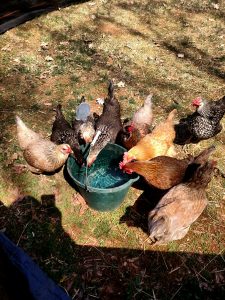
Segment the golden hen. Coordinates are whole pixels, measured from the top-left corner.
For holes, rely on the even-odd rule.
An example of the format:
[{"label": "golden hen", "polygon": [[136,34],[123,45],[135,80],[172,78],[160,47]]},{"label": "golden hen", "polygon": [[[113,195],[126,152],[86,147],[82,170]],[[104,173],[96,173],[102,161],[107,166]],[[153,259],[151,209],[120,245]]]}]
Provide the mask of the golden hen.
[{"label": "golden hen", "polygon": [[168,189],[180,183],[184,178],[186,179],[191,177],[198,166],[204,164],[208,159],[210,154],[215,150],[215,146],[211,146],[201,152],[198,156],[194,157],[190,155],[186,158],[180,160],[172,157],[166,156],[158,156],[148,161],[136,161],[127,163],[123,168],[126,173],[130,174],[135,171],[137,174],[142,175],[149,184],[159,189]]},{"label": "golden hen", "polygon": [[136,161],[127,163],[123,168],[128,174],[135,172],[140,175],[144,177],[148,184],[160,189],[168,189],[175,185],[179,184],[182,180],[185,174],[185,172],[189,164],[193,161],[193,157],[189,157],[185,159],[179,160],[175,158],[166,156],[158,156],[148,161]]},{"label": "golden hen", "polygon": [[68,156],[72,151],[70,145],[66,144],[57,145],[50,141],[43,138],[38,134],[26,126],[24,122],[16,115],[17,133],[18,139],[20,147],[23,151],[23,155],[28,164],[30,170],[34,173],[53,172],[58,169],[64,164],[68,157]]},{"label": "golden hen", "polygon": [[156,244],[164,244],[174,240],[182,239],[187,233],[192,223],[201,215],[207,204],[207,198],[205,190],[211,179],[216,163],[215,161],[209,161],[198,168],[192,177],[188,182],[177,185],[170,189],[161,199],[155,208],[149,213],[148,222],[149,236],[152,242]]},{"label": "golden hen", "polygon": [[175,152],[174,150],[173,141],[175,137],[174,123],[174,119],[177,111],[178,110],[174,109],[169,114],[166,120],[162,122],[154,128],[152,132],[148,134],[137,143],[137,145],[132,148],[127,152],[124,153],[123,161],[120,164],[120,168],[123,169],[124,165],[129,162],[133,160],[149,160],[157,156],[165,155],[170,156],[174,156]]}]

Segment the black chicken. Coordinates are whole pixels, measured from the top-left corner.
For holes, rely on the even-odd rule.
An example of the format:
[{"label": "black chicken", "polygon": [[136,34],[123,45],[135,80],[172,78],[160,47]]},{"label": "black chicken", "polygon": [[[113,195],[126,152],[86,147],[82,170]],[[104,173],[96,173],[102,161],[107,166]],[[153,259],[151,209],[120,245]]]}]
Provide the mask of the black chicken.
[{"label": "black chicken", "polygon": [[79,148],[80,148],[78,141],[78,136],[77,132],[72,129],[70,125],[65,118],[62,112],[62,106],[63,105],[59,104],[56,109],[56,115],[55,120],[52,127],[52,133],[50,138],[53,143],[59,144],[66,143],[70,145],[72,150],[73,150],[74,156],[78,163],[81,164],[83,163],[83,157]]},{"label": "black chicken", "polygon": [[218,134],[222,130],[222,126],[220,122],[224,115],[225,111],[225,95],[224,97],[216,101],[209,102],[199,97],[193,100],[192,105],[196,106],[196,110],[193,114],[186,117],[180,120],[178,124],[175,125],[176,136],[174,142],[174,143],[182,145],[190,143],[197,143],[202,140],[208,139]]},{"label": "black chicken", "polygon": [[118,101],[114,96],[114,86],[111,80],[108,89],[108,96],[105,100],[103,107],[103,111],[101,115],[98,119],[96,123],[96,133],[91,145],[89,154],[87,158],[87,165],[90,166],[95,160],[100,151],[110,142],[115,143],[118,134],[121,129],[122,131],[122,124],[120,114],[120,105]]}]

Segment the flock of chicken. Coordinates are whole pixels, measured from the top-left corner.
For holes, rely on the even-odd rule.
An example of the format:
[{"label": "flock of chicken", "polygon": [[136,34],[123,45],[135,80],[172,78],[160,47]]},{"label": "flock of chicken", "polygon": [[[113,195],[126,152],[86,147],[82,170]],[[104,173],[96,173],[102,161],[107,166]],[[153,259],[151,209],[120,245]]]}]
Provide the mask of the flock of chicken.
[{"label": "flock of chicken", "polygon": [[[152,94],[147,97],[142,107],[135,112],[131,119],[127,119],[121,122],[120,105],[114,94],[114,84],[110,82],[108,90],[108,95],[104,101],[102,114],[100,116],[95,113],[91,114],[90,108],[83,98],[77,109],[76,114],[71,126],[62,113],[62,108],[60,104],[56,107],[56,116],[52,128],[51,141],[44,138],[26,126],[20,118],[16,117],[18,141],[29,168],[33,173],[53,172],[60,168],[66,161],[70,153],[74,156],[78,164],[82,165],[86,163],[88,167],[92,165],[100,152],[109,142],[119,144],[127,149],[119,166],[123,172],[130,173],[134,172],[142,176],[149,185],[157,189],[168,190],[153,210],[149,212],[148,223],[149,233],[152,243],[164,243],[184,237],[188,231],[190,226],[200,215],[207,204],[207,199],[205,190],[211,179],[217,161],[209,160],[209,156],[215,149],[214,145],[204,150],[196,157],[190,155],[184,159],[177,159],[174,143],[182,145],[189,143],[196,143],[201,140],[210,138],[219,133],[222,129],[220,122],[225,112],[225,96],[217,101],[206,102],[199,97],[192,101],[197,110],[192,114],[180,120],[178,124],[174,124],[176,109],[172,110],[166,119],[150,130],[153,118],[152,107]],[[89,154],[85,163],[80,148],[80,144],[90,144]]]}]

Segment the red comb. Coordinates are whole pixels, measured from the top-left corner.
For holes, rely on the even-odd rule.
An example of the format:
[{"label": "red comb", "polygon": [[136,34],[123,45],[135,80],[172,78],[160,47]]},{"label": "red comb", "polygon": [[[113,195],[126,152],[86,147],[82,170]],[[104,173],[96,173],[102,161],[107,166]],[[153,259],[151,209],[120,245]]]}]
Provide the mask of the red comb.
[{"label": "red comb", "polygon": [[193,98],[192,105],[197,106],[199,106],[202,100],[202,98],[200,97],[198,97],[194,99]]}]

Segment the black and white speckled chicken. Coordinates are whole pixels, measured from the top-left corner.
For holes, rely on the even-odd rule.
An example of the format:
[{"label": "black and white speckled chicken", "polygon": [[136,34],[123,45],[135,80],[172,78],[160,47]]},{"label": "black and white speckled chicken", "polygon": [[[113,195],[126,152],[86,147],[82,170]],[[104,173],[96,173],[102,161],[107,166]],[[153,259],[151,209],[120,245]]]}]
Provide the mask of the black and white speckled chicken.
[{"label": "black and white speckled chicken", "polygon": [[223,117],[225,113],[225,96],[220,99],[216,101],[208,101],[204,100],[200,97],[193,100],[192,104],[196,107],[196,111],[191,115],[187,116],[187,117],[180,120],[178,124],[175,125],[176,136],[174,142],[174,143],[182,145],[190,143],[196,143],[202,140],[208,139],[218,134],[222,130],[222,126],[220,122]]},{"label": "black and white speckled chicken", "polygon": [[87,158],[87,165],[90,166],[95,160],[100,151],[106,146],[109,142],[114,143],[120,130],[122,130],[122,125],[120,113],[120,105],[118,101],[114,95],[114,86],[111,80],[108,89],[108,96],[105,101],[103,107],[103,111],[96,124],[96,133],[92,143],[89,154]]},{"label": "black and white speckled chicken", "polygon": [[55,120],[52,127],[51,141],[57,144],[59,144],[66,143],[70,145],[72,150],[73,150],[74,156],[78,163],[81,164],[83,163],[83,157],[79,148],[80,148],[78,141],[78,136],[77,132],[74,131],[71,126],[65,118],[62,112],[62,105],[60,104],[59,103],[56,109],[56,115]]}]

